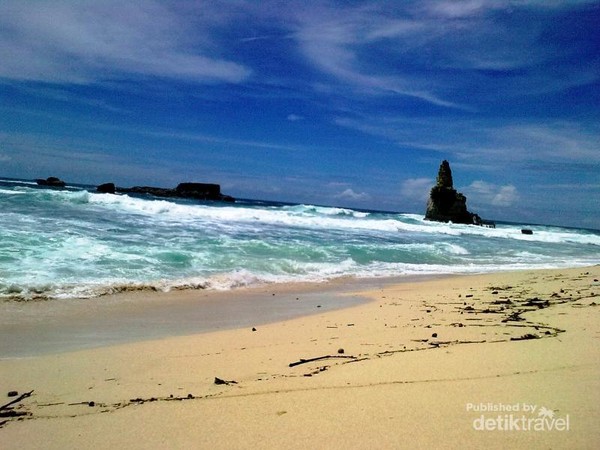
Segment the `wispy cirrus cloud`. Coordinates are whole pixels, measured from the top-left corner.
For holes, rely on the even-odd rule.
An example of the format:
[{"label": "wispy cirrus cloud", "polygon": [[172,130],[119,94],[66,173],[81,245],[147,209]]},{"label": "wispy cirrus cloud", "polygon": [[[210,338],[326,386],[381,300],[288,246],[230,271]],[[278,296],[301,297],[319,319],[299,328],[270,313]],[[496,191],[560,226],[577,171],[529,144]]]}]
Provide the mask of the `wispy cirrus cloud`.
[{"label": "wispy cirrus cloud", "polygon": [[361,8],[347,8],[342,11],[333,8],[329,9],[319,8],[301,13],[298,28],[294,35],[300,50],[310,64],[322,72],[362,93],[380,95],[398,95],[416,98],[435,105],[454,108],[464,107],[439,96],[421,80],[397,70],[382,69],[383,61],[379,60],[379,68],[363,54],[370,46],[392,37],[404,36],[408,37],[415,32],[424,33],[428,28],[422,24],[406,19],[391,21],[379,9]]},{"label": "wispy cirrus cloud", "polygon": [[336,124],[390,140],[400,147],[452,155],[459,160],[467,161],[472,160],[477,155],[486,157],[478,162],[494,167],[510,165],[521,165],[526,162],[563,163],[577,163],[595,167],[600,161],[600,155],[597,144],[600,140],[600,127],[593,124],[583,124],[567,120],[536,120],[501,122],[483,119],[473,120],[468,119],[436,120],[395,117],[374,116],[357,118],[339,117],[335,120]]},{"label": "wispy cirrus cloud", "polygon": [[585,30],[593,28],[593,15],[584,9],[579,11],[581,32],[571,28],[558,32],[548,23],[563,20],[562,11],[594,4],[590,2],[556,1],[553,9],[539,2],[514,2],[503,0],[467,0],[463,1],[433,1],[372,4],[331,8],[323,6],[298,11],[295,15],[297,29],[294,35],[301,53],[314,69],[360,94],[367,95],[410,97],[439,107],[477,111],[480,105],[497,98],[559,92],[571,87],[586,85],[600,80],[597,67],[578,67],[578,54],[593,55],[594,50],[584,38]]},{"label": "wispy cirrus cloud", "polygon": [[[8,79],[80,84],[134,78],[159,78],[208,83],[241,83],[255,76],[258,81],[268,83],[282,75],[267,71],[261,61],[284,57],[283,63],[296,65],[301,61],[310,71],[313,85],[365,96],[406,97],[439,107],[475,111],[479,107],[473,104],[502,96],[555,91],[598,81],[597,67],[592,66],[575,71],[569,69],[580,53],[594,51],[582,37],[594,21],[581,12],[584,29],[569,46],[557,45],[574,36],[553,35],[547,20],[539,20],[539,11],[550,12],[560,21],[562,8],[582,6],[587,2],[549,2],[492,0],[377,2],[345,4],[291,2],[284,7],[275,2],[185,2],[148,0],[87,2],[49,1],[27,2],[8,0],[0,4],[0,76]],[[257,55],[248,58],[247,48],[253,48]],[[239,43],[256,44],[240,49]],[[474,79],[479,89],[469,84]],[[285,51],[277,54],[278,45]]]},{"label": "wispy cirrus cloud", "polygon": [[160,77],[198,82],[239,82],[248,77],[251,71],[243,65],[220,56],[218,46],[210,37],[210,31],[227,21],[209,11],[193,12],[179,10],[163,2],[147,1],[120,2],[116,1],[88,2],[53,1],[38,1],[34,3],[9,0],[1,3],[0,12],[0,77],[19,80],[41,81],[53,83],[90,83],[133,76],[144,77]]},{"label": "wispy cirrus cloud", "polygon": [[467,0],[451,1],[444,0],[440,1],[428,1],[424,2],[423,6],[430,14],[447,18],[459,18],[470,17],[486,9],[498,7],[504,1],[484,0]]}]

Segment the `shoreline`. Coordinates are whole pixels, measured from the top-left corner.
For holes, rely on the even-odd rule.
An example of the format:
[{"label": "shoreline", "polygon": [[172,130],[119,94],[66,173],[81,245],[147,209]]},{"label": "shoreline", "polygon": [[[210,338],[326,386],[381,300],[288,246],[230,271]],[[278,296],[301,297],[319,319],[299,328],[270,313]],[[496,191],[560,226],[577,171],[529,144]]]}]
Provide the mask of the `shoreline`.
[{"label": "shoreline", "polygon": [[[24,415],[7,422],[0,430],[5,443],[30,447],[61,448],[159,447],[264,448],[305,448],[307,441],[321,448],[344,445],[350,448],[380,447],[445,448],[477,447],[498,448],[594,448],[600,438],[597,422],[600,417],[600,320],[600,266],[582,268],[529,271],[462,276],[381,286],[372,285],[351,294],[371,299],[348,308],[325,311],[250,328],[231,329],[22,359],[0,360],[3,389],[33,394],[21,401],[14,410]],[[477,431],[475,419],[496,418],[497,413],[475,411],[467,405],[532,405],[550,411],[554,419],[570,419],[569,431]],[[520,410],[519,414],[534,418],[538,415]]]},{"label": "shoreline", "polygon": [[372,300],[356,292],[370,286],[390,285],[454,276],[450,275],[406,276],[362,279],[342,278],[320,283],[280,283],[241,287],[227,291],[186,289],[167,292],[153,291],[134,291],[102,296],[97,298],[65,299],[25,302],[0,302],[0,359],[30,357],[180,336],[263,325],[358,305]]}]

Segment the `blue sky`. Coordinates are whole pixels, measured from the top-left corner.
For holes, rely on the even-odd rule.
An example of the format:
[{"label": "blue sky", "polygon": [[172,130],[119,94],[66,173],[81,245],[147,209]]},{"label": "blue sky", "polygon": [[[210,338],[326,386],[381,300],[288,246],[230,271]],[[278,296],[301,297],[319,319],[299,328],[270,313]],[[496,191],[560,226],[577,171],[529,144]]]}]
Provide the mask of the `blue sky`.
[{"label": "blue sky", "polygon": [[442,159],[450,160],[456,188],[467,196],[469,209],[485,218],[600,228],[600,2],[580,0],[352,1],[60,1],[3,0],[0,4],[0,175],[25,178],[59,176],[67,181],[94,184],[111,181],[124,186],[141,184],[170,187],[182,181],[217,182],[225,193],[239,197],[424,213],[426,199]]}]

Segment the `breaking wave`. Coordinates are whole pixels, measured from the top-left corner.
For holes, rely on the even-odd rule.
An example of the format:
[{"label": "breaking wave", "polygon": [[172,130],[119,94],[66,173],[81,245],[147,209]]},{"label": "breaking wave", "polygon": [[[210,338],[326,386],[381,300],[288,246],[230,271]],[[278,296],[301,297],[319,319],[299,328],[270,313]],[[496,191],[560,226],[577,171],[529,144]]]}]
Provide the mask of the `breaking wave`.
[{"label": "breaking wave", "polygon": [[[33,182],[0,181],[0,298],[18,300],[50,298],[95,297],[123,291],[189,289],[227,289],[264,283],[322,281],[340,277],[371,277],[422,274],[449,274],[521,269],[582,266],[600,263],[600,232],[537,225],[499,224],[496,228],[429,222],[416,215],[302,204],[294,205],[247,201],[236,204],[197,202],[128,195],[101,194],[75,187],[64,190],[40,189]],[[532,228],[532,235],[521,234],[522,227]]]}]

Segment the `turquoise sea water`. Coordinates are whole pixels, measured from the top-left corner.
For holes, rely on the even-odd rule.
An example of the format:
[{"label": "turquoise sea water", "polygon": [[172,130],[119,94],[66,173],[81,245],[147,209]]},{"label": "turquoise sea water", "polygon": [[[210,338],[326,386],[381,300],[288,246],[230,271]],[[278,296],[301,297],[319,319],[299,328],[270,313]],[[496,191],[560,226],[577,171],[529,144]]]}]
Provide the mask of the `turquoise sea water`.
[{"label": "turquoise sea water", "polygon": [[[291,205],[268,202],[248,201],[227,204],[94,193],[92,187],[69,186],[64,190],[38,188],[32,181],[2,179],[0,185],[0,299],[24,300],[43,298],[96,297],[121,290],[152,289],[162,290],[194,288],[226,289],[262,283],[320,281],[346,276],[371,277],[427,274],[468,273],[531,268],[575,267],[600,263],[600,231],[519,224],[498,224],[496,229],[424,221],[421,215],[357,210],[309,205]],[[521,228],[532,228],[533,235],[522,235]]]}]

